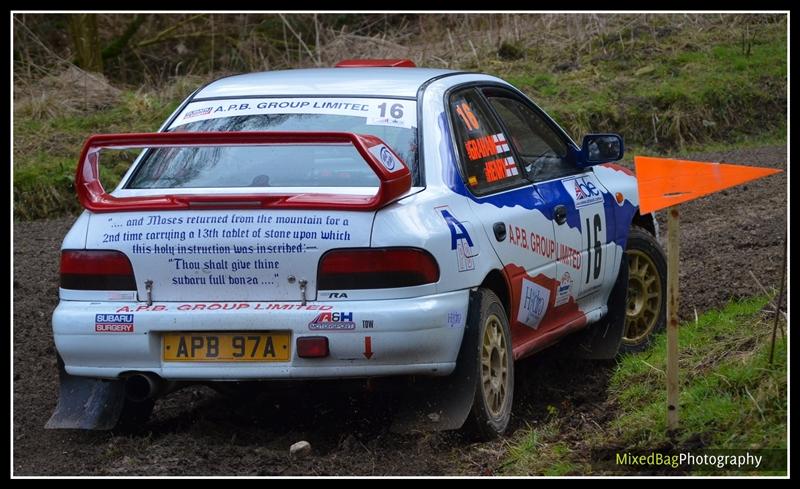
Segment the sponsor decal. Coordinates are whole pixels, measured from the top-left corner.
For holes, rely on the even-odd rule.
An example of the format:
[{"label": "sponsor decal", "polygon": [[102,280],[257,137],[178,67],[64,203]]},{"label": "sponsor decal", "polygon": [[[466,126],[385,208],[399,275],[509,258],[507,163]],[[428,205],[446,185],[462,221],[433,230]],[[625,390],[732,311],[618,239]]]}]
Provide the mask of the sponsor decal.
[{"label": "sponsor decal", "polygon": [[522,290],[520,300],[520,305],[517,317],[518,321],[533,329],[537,329],[546,312],[550,294],[550,290],[535,283],[527,278],[522,278]]},{"label": "sponsor decal", "polygon": [[416,127],[416,102],[403,100],[344,97],[339,98],[321,97],[307,97],[271,98],[247,98],[224,100],[191,102],[182,112],[171,125],[170,129],[188,123],[217,118],[266,114],[309,114],[350,116],[363,118],[366,124],[394,126],[409,128]]},{"label": "sponsor decal", "polygon": [[403,164],[394,154],[389,148],[382,144],[380,144],[369,148],[369,152],[378,159],[381,163],[388,171],[392,172],[400,170],[403,166]]},{"label": "sponsor decal", "polygon": [[477,253],[472,252],[472,246],[465,240],[458,240],[458,249],[457,253],[458,257],[458,268],[459,272],[469,271],[475,269],[474,257]]},{"label": "sponsor decal", "polygon": [[566,179],[562,181],[565,188],[574,200],[576,208],[579,208],[590,205],[603,202],[603,197],[601,191],[591,180],[586,177],[577,177],[570,179]]},{"label": "sponsor decal", "polygon": [[460,327],[463,325],[463,321],[464,317],[463,313],[456,311],[449,312],[447,317],[447,321],[450,327]]},{"label": "sponsor decal", "polygon": [[205,107],[207,108],[203,108],[190,111],[185,113],[183,119],[187,119],[192,118],[199,116],[206,115],[211,113],[213,109],[213,107]]},{"label": "sponsor decal", "polygon": [[396,159],[387,148],[384,146],[380,148],[380,160],[388,170],[392,171],[396,168],[397,164],[396,163]]},{"label": "sponsor decal", "polygon": [[560,280],[557,290],[556,299],[555,297],[554,307],[558,307],[568,302],[571,295],[571,291],[573,283],[573,280],[569,272],[564,272]]},{"label": "sponsor decal", "polygon": [[373,329],[374,327],[374,320],[362,320],[362,328],[365,329]]},{"label": "sponsor decal", "polygon": [[[592,311],[602,312],[602,308],[593,309],[586,314],[580,309],[577,302],[571,301],[557,309],[557,317],[551,319],[550,315],[545,313],[540,323],[540,328],[548,327],[557,324],[564,324],[569,323],[578,327],[600,318],[595,316],[588,318]],[[503,272],[510,277],[525,277],[551,292],[551,296],[555,292],[559,284],[558,278],[539,273],[533,277],[527,274],[527,270],[523,267],[512,263],[504,265]],[[527,332],[530,341],[522,341],[518,350],[520,354],[524,355],[544,345],[548,341],[547,336],[542,336],[539,332],[531,330]],[[516,292],[517,288],[522,288],[522,280],[514,280],[515,299],[521,298],[522,294]],[[509,311],[509,320],[516,320],[516,316],[513,311]],[[573,279],[577,281],[580,277],[571,272]],[[548,309],[552,307],[552,303],[545,303]],[[522,331],[523,337],[527,331]]]},{"label": "sponsor decal", "polygon": [[565,244],[559,243],[558,247],[559,251],[557,261],[562,264],[569,266],[577,270],[581,269],[581,255],[580,251]]},{"label": "sponsor decal", "polygon": [[456,250],[458,259],[458,268],[459,272],[474,270],[475,266],[474,257],[478,255],[478,250],[470,236],[466,227],[467,221],[461,222],[454,217],[450,209],[446,206],[436,208],[446,223],[451,233],[451,250]]},{"label": "sponsor decal", "polygon": [[323,312],[316,316],[314,320],[308,324],[308,329],[316,331],[330,331],[351,330],[355,330],[355,323],[353,320],[353,312]]},{"label": "sponsor decal", "polygon": [[277,303],[184,303],[174,307],[161,304],[150,306],[145,305],[129,306],[122,306],[117,309],[115,313],[142,312],[187,311],[228,311],[247,310],[247,309],[259,311],[268,310],[295,310],[310,311],[315,310],[324,311],[333,309],[334,305],[306,304],[308,305]]},{"label": "sponsor decal", "polygon": [[[525,228],[509,224],[508,229],[509,243],[546,258],[552,258],[556,257],[557,247],[555,241],[547,236],[541,235],[533,231],[528,232]],[[578,251],[562,244],[560,253],[576,253],[579,255]]]},{"label": "sponsor decal", "polygon": [[134,333],[134,314],[96,314],[95,325],[95,331],[99,333]]},{"label": "sponsor decal", "polygon": [[124,313],[148,311],[155,312],[167,311],[168,307],[162,304],[149,306],[145,305],[129,306],[122,306],[116,309],[115,313]]}]

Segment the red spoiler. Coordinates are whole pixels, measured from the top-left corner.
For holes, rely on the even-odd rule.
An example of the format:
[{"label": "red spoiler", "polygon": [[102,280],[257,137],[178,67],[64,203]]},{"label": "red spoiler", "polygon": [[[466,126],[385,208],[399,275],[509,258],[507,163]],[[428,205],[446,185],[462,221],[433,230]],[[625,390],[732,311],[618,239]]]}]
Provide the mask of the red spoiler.
[{"label": "red spoiler", "polygon": [[[110,212],[152,210],[259,208],[346,210],[373,211],[398,199],[411,188],[412,178],[409,169],[395,153],[378,137],[344,132],[167,132],[161,133],[119,134],[94,135],[88,138],[84,145],[77,170],[75,184],[80,203],[87,209],[94,212]],[[115,197],[107,193],[99,181],[98,154],[101,149],[215,146],[243,146],[265,144],[352,144],[380,179],[379,189],[375,195],[355,195],[304,193],[282,194],[170,194],[153,196]]]}]

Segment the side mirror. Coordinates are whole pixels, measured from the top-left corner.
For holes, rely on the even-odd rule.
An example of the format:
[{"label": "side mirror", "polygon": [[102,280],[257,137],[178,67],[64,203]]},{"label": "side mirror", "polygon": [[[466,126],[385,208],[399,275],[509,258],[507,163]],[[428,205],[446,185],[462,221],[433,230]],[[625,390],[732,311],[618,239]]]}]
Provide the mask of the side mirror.
[{"label": "side mirror", "polygon": [[590,134],[583,137],[581,156],[579,166],[586,167],[598,164],[616,161],[620,160],[623,156],[624,152],[624,146],[622,137],[616,134]]}]

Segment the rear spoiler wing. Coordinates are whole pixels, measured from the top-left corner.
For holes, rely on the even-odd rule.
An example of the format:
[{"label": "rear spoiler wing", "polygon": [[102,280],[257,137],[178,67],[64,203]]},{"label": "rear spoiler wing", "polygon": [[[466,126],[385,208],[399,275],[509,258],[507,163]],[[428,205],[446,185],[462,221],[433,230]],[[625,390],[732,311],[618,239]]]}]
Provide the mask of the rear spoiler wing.
[{"label": "rear spoiler wing", "polygon": [[[398,199],[411,190],[412,178],[409,169],[397,155],[379,137],[342,132],[249,132],[190,132],[93,135],[87,139],[81,153],[75,180],[76,191],[81,205],[92,212],[146,211],[196,209],[269,208],[374,211]],[[262,193],[205,195],[199,194],[170,194],[150,196],[116,197],[106,192],[99,180],[99,152],[103,149],[178,147],[266,145],[268,144],[352,144],[378,177],[380,183],[376,195],[357,195],[304,193],[266,194]]]}]

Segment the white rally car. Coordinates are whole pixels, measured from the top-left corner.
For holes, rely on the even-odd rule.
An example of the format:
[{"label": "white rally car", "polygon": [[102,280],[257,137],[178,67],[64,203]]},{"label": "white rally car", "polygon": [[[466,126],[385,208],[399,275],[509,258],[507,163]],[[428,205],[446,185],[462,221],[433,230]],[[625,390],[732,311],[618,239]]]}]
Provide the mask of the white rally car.
[{"label": "white rally car", "polygon": [[[505,81],[485,74],[417,68],[407,60],[344,61],[334,68],[295,70],[238,75],[217,80],[193,92],[155,134],[95,135],[86,141],[76,176],[77,195],[85,210],[62,242],[60,301],[52,320],[61,373],[60,401],[47,427],[106,429],[148,418],[155,399],[177,385],[231,381],[433,376],[441,379],[431,396],[459,405],[435,420],[454,428],[468,419],[479,435],[490,437],[504,432],[511,413],[515,362],[569,336],[578,355],[611,359],[621,349],[639,350],[664,323],[665,262],[653,216],[639,214],[636,181],[630,170],[609,163],[623,157],[622,138],[612,134],[588,135],[580,147],[530,99]],[[101,154],[127,148],[141,150],[115,190],[106,193],[99,179]]]}]

